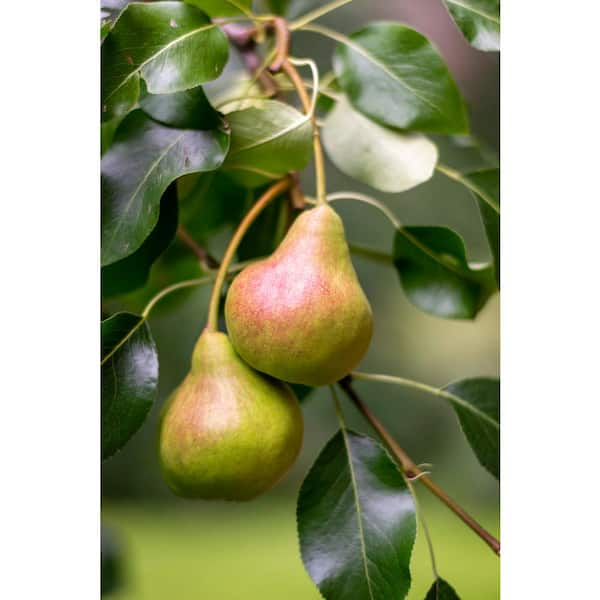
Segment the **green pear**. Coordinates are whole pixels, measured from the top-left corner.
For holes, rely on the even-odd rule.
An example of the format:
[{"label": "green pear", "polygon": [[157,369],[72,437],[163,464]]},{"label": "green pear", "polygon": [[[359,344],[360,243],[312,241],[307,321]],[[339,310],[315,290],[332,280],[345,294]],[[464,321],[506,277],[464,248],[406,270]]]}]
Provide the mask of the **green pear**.
[{"label": "green pear", "polygon": [[161,420],[159,448],[161,469],[168,484],[176,494],[186,497],[209,499],[249,500],[271,488],[288,470],[295,460],[300,450],[303,436],[303,418],[297,399],[289,386],[254,370],[237,355],[226,334],[205,330],[199,338],[193,353],[191,370],[169,400]]},{"label": "green pear", "polygon": [[270,257],[247,267],[234,280],[228,292],[225,307],[226,322],[231,341],[239,355],[254,368],[284,381],[316,386],[334,383],[352,370],[367,352],[372,335],[372,311],[354,270],[340,217],[326,204],[306,211],[297,218],[278,248]]}]

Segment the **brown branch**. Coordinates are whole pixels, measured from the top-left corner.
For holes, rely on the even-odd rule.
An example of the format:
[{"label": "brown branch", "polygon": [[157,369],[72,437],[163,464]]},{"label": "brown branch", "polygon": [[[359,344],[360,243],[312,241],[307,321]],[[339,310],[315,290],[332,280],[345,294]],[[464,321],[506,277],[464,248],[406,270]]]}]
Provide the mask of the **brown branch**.
[{"label": "brown branch", "polygon": [[383,425],[360,398],[351,383],[351,376],[347,377],[338,382],[340,386],[361,413],[372,426],[401,466],[407,477],[412,478],[418,477],[418,481],[424,485],[468,526],[499,556],[500,550],[500,542],[474,519],[443,490],[422,472],[406,452],[398,444]]},{"label": "brown branch", "polygon": [[185,244],[197,257],[203,269],[207,271],[212,271],[219,267],[219,262],[213,257],[202,247],[198,245],[183,225],[179,225],[177,231],[177,236],[181,242]]},{"label": "brown branch", "polygon": [[275,33],[276,49],[276,56],[269,68],[271,72],[276,73],[280,71],[285,61],[287,60],[290,46],[290,33],[286,21],[281,17],[274,17],[272,25]]}]

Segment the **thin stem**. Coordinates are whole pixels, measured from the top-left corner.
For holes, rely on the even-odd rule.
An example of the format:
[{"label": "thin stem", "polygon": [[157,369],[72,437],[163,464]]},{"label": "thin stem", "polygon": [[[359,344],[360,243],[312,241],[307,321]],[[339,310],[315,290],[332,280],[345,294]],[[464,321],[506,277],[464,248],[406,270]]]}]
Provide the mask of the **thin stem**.
[{"label": "thin stem", "polygon": [[183,225],[179,225],[177,229],[177,236],[197,257],[203,269],[210,271],[215,269],[219,266],[217,261],[201,246],[197,244],[191,235]]},{"label": "thin stem", "polygon": [[300,28],[334,10],[351,2],[353,0],[333,0],[333,1],[325,5],[307,13],[291,23],[289,29],[293,31]]},{"label": "thin stem", "polygon": [[290,177],[287,177],[270,186],[267,190],[257,201],[252,207],[240,223],[228,245],[220,267],[216,277],[209,304],[207,327],[208,331],[217,331],[218,319],[218,308],[221,291],[229,266],[240,243],[247,230],[258,215],[268,204],[272,200],[290,187],[292,182]]},{"label": "thin stem", "polygon": [[351,253],[359,255],[371,260],[385,264],[393,264],[393,259],[391,255],[385,253],[375,249],[370,248],[362,245],[353,243],[349,245]]},{"label": "thin stem", "polygon": [[357,408],[374,429],[396,459],[408,477],[419,477],[419,481],[424,485],[437,497],[469,527],[498,555],[500,551],[500,542],[472,517],[442,489],[423,473],[410,457],[398,444],[383,425],[360,398],[352,386],[350,376],[338,382],[339,384]]},{"label": "thin stem", "polygon": [[369,204],[379,209],[388,219],[396,229],[400,229],[403,226],[394,214],[385,204],[374,198],[364,194],[350,191],[342,191],[333,193],[327,195],[327,200],[330,202],[343,199],[348,199],[360,201],[364,203]]},{"label": "thin stem", "polygon": [[275,58],[269,68],[274,73],[279,72],[288,56],[290,41],[290,33],[286,21],[281,17],[275,17],[273,20],[273,28],[275,32],[275,47],[276,51]]},{"label": "thin stem", "polygon": [[419,520],[426,540],[433,574],[435,579],[439,578],[433,544],[428,526],[425,519],[423,511],[411,481],[406,478],[407,484],[412,494],[415,503],[416,511]]},{"label": "thin stem", "polygon": [[498,214],[500,214],[500,209],[496,201],[488,195],[486,191],[482,189],[471,181],[458,171],[444,164],[438,163],[435,169],[449,178],[460,183],[468,189],[476,194]]},{"label": "thin stem", "polygon": [[312,103],[309,97],[303,81],[291,60],[287,59],[283,64],[282,68],[295,87],[304,109],[305,113],[310,116],[313,130],[313,142],[315,166],[316,183],[317,201],[320,204],[326,204],[326,185],[325,166],[319,131],[316,121],[314,106],[318,92],[318,72],[316,66],[313,61],[302,61],[294,60],[294,64],[305,64],[310,66],[315,80],[314,85]]}]

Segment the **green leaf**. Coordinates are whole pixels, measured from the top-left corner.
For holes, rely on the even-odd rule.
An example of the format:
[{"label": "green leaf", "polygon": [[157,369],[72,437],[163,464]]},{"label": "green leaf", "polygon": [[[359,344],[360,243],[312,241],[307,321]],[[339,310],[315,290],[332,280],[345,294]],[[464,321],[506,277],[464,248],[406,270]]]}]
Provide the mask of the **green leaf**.
[{"label": "green leaf", "polygon": [[201,86],[172,94],[149,94],[142,84],[139,102],[140,108],[153,119],[166,125],[182,129],[191,129],[208,130],[223,127],[223,121],[221,116],[212,106],[208,100]]},{"label": "green leaf", "polygon": [[432,227],[412,226],[398,229],[395,236],[393,259],[403,288],[409,300],[421,310],[442,318],[467,319],[474,318],[490,296],[496,291],[492,265],[486,265],[474,267],[468,264],[463,240],[456,232],[444,227]]},{"label": "green leaf", "polygon": [[[497,285],[500,289],[500,215],[489,203],[490,198],[499,209],[500,203],[500,169],[485,169],[465,174],[462,176],[472,184],[471,190],[477,201],[494,261],[494,266]],[[476,190],[486,194],[487,201]]]},{"label": "green leaf", "polygon": [[223,162],[228,146],[229,139],[226,133],[219,130],[207,131],[183,130],[165,127],[151,120],[138,109],[126,117],[119,127],[112,146],[102,159],[101,175],[102,183],[102,229],[101,233],[102,249],[101,264],[105,266],[127,257],[138,249],[157,223],[161,196],[172,181],[184,174],[215,170]]},{"label": "green leaf", "polygon": [[101,356],[101,420],[102,458],[106,459],[122,448],[143,423],[155,399],[158,381],[158,360],[156,348],[147,324],[142,317],[129,313],[118,313],[101,322],[102,351]]},{"label": "green leaf", "polygon": [[115,22],[124,8],[129,4],[131,0],[101,0],[101,10],[100,14],[101,18],[101,40],[103,40],[112,28]]},{"label": "green leaf", "polygon": [[444,395],[451,403],[457,415],[464,433],[468,441],[482,466],[488,470],[496,479],[500,479],[500,383],[498,379],[488,378],[475,378],[458,381],[443,388]]},{"label": "green leaf", "polygon": [[323,144],[332,162],[344,173],[379,190],[386,192],[399,192],[407,190],[426,181],[432,176],[438,158],[437,147],[423,135],[416,133],[404,133],[383,127],[354,110],[344,96],[327,115],[322,130]]},{"label": "green leaf", "polygon": [[124,581],[123,548],[119,539],[114,532],[103,524],[101,528],[101,595],[111,594],[122,588]]},{"label": "green leaf", "polygon": [[102,290],[102,297],[108,297],[125,293],[143,286],[148,279],[151,267],[172,241],[176,233],[178,221],[178,204],[175,184],[173,183],[167,189],[160,202],[160,213],[158,222],[150,234],[144,241],[138,250],[124,259],[102,268],[101,272]]},{"label": "green leaf", "polygon": [[210,16],[213,17],[234,16],[244,14],[243,8],[247,11],[252,10],[252,0],[183,0],[187,3],[195,6],[201,9]]},{"label": "green leaf", "polygon": [[460,600],[454,589],[444,580],[438,577],[429,590],[424,600]]},{"label": "green leaf", "polygon": [[410,588],[409,564],[416,533],[416,522],[414,501],[403,477],[385,450],[371,438],[350,431],[342,430],[333,437],[320,454],[301,487],[297,509],[298,527],[302,558],[309,574],[326,600],[346,600],[350,598],[376,600],[403,599]]},{"label": "green leaf", "polygon": [[356,109],[383,125],[408,130],[449,134],[468,132],[468,124],[465,106],[458,89],[445,63],[437,51],[425,37],[409,27],[394,22],[379,22],[367,26],[349,37],[335,36],[343,43],[337,47],[334,57],[334,67],[339,83]]},{"label": "green leaf", "polygon": [[291,106],[278,101],[268,100],[258,102],[253,106],[226,114],[231,128],[231,147],[224,165],[232,177],[244,185],[255,187],[271,180],[280,178],[289,171],[303,169],[310,161],[312,149],[312,127],[309,118]]},{"label": "green leaf", "polygon": [[476,48],[485,51],[499,51],[500,47],[500,0],[444,0],[449,12],[466,39]]},{"label": "green leaf", "polygon": [[101,128],[101,157],[109,149],[112,144],[116,131],[123,119],[122,117],[117,117],[115,119],[101,123],[100,130]]},{"label": "green leaf", "polygon": [[133,3],[127,6],[102,44],[102,68],[101,87],[102,119],[107,120],[124,114],[133,108],[138,98],[140,75],[145,80],[149,92],[153,94],[168,94],[192,88],[218,77],[227,61],[228,53],[228,43],[224,33],[200,10],[181,2],[156,2],[152,3]]}]

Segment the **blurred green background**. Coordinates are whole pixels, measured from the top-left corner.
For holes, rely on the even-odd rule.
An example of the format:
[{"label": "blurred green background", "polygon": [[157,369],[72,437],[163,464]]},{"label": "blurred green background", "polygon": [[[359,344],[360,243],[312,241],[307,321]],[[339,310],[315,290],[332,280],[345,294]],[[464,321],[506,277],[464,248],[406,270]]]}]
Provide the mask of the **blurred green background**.
[{"label": "blurred green background", "polygon": [[[280,599],[315,599],[320,597],[303,568],[299,555],[295,523],[295,500],[301,481],[322,447],[336,430],[336,420],[327,389],[319,389],[303,402],[306,430],[303,452],[291,473],[272,492],[249,504],[189,502],[172,497],[160,476],[156,454],[157,417],[166,398],[186,373],[193,345],[205,322],[209,287],[189,291],[162,305],[149,319],[160,359],[159,397],[149,419],[124,450],[102,465],[102,518],[112,535],[112,542],[123,554],[121,590],[109,596],[117,600]],[[360,370],[401,375],[438,386],[468,376],[499,375],[499,296],[493,296],[474,321],[449,321],[423,314],[405,299],[394,268],[355,257],[354,264],[375,313],[374,340]],[[499,529],[498,483],[480,467],[463,437],[452,410],[438,398],[384,384],[356,382],[358,391],[416,461],[433,463],[433,478],[496,535]],[[325,24],[348,33],[370,20],[393,19],[407,23],[427,35],[443,53],[469,105],[473,132],[495,153],[499,145],[499,56],[478,52],[466,44],[438,0],[354,2],[322,20]],[[387,202],[404,224],[447,225],[463,235],[470,260],[489,260],[489,251],[475,201],[465,190],[439,174],[422,186],[399,195],[376,193],[341,174],[328,163],[328,191],[351,190],[367,192]],[[463,523],[421,488],[418,494],[433,538],[440,574],[453,585],[463,600],[493,600],[499,597],[499,560]],[[393,231],[384,217],[368,206],[341,200],[335,206],[345,222],[348,240],[390,253]],[[294,35],[293,55],[316,57],[322,74],[330,70],[331,43],[310,33]],[[413,585],[408,599],[421,600],[433,579],[424,540],[419,533],[413,560]],[[441,161],[461,169],[482,166],[478,152],[447,139],[438,139]],[[343,401],[348,424],[358,431],[370,432],[353,408]],[[109,309],[139,310],[135,297],[111,301]],[[231,232],[224,232],[211,242],[210,251],[220,257]],[[305,190],[314,189],[311,169],[302,175]]]}]

